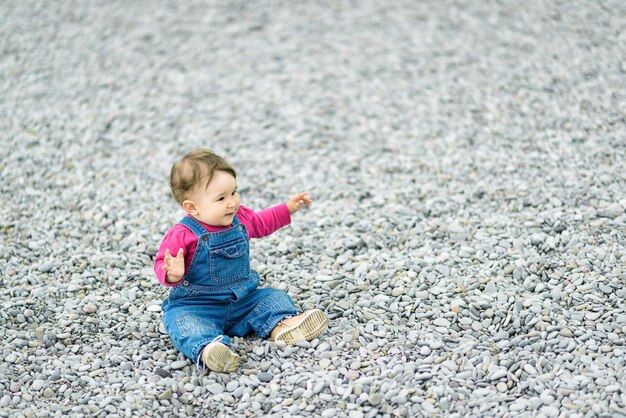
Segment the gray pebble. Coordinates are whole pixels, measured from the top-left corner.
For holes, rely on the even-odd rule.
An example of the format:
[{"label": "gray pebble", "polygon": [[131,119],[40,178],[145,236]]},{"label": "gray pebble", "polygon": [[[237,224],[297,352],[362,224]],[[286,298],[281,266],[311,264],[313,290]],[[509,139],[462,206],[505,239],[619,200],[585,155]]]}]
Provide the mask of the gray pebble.
[{"label": "gray pebble", "polygon": [[213,383],[215,384],[211,384],[206,387],[207,390],[214,395],[216,395],[220,394],[224,392],[224,387],[219,383]]},{"label": "gray pebble", "polygon": [[541,408],[541,412],[547,417],[551,417],[550,418],[559,416],[559,409],[553,406],[545,406]]},{"label": "gray pebble", "polygon": [[272,374],[271,374],[267,372],[262,372],[257,375],[258,379],[262,382],[270,382],[273,378]]},{"label": "gray pebble", "polygon": [[450,326],[450,323],[447,319],[443,318],[438,318],[433,321],[433,323],[434,325],[442,327],[446,327]]},{"label": "gray pebble", "polygon": [[170,364],[170,367],[174,370],[178,370],[183,368],[187,366],[188,364],[189,363],[185,360],[178,360],[180,361],[175,361]]},{"label": "gray pebble", "polygon": [[45,381],[40,379],[35,379],[29,388],[33,391],[38,391],[42,389],[45,385]]}]

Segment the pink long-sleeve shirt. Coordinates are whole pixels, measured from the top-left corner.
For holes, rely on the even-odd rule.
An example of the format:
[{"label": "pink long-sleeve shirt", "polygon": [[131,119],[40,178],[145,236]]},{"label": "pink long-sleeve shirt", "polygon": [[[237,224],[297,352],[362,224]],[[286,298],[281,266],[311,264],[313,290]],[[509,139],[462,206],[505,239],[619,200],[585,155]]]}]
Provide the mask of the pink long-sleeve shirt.
[{"label": "pink long-sleeve shirt", "polygon": [[[167,274],[163,269],[164,258],[166,249],[169,249],[170,253],[175,256],[180,248],[182,248],[185,261],[185,273],[189,270],[190,265],[196,250],[198,239],[194,233],[185,226],[179,223],[173,226],[167,233],[161,243],[154,264],[154,271],[159,282],[167,286],[171,287],[179,285],[182,281],[174,283],[168,283],[166,279]],[[291,223],[291,216],[286,203],[275,206],[256,212],[244,206],[240,206],[237,213],[239,220],[246,228],[249,239],[267,236],[279,229]],[[218,232],[230,228],[230,226],[221,227],[209,225],[202,222],[198,221],[208,232]]]}]

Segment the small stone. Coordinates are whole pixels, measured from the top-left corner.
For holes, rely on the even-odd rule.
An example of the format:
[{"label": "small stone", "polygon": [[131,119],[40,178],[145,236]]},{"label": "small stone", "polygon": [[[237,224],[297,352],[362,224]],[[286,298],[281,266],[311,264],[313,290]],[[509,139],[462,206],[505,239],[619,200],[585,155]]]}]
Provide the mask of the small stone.
[{"label": "small stone", "polygon": [[492,280],[490,281],[489,281],[485,287],[484,292],[484,293],[488,294],[492,294],[496,293],[497,290],[495,282]]},{"label": "small stone", "polygon": [[296,341],[294,345],[301,348],[309,348],[311,347],[311,343],[310,342],[305,340],[300,340],[302,341]]},{"label": "small stone", "polygon": [[262,372],[258,374],[257,377],[261,382],[269,382],[273,379],[273,375],[267,372]]},{"label": "small stone", "polygon": [[328,351],[330,349],[330,345],[326,342],[321,342],[315,349],[321,353]]},{"label": "small stone", "polygon": [[158,395],[158,399],[161,400],[168,400],[170,399],[172,395],[172,391],[169,389],[166,390]]},{"label": "small stone", "polygon": [[367,274],[368,270],[369,267],[367,262],[363,262],[365,263],[360,263],[354,271],[354,274],[357,278],[365,276]]},{"label": "small stone", "polygon": [[455,222],[452,222],[448,225],[447,230],[448,232],[452,234],[461,234],[465,233],[465,229],[459,225]]},{"label": "small stone", "polygon": [[354,370],[348,370],[345,375],[347,379],[352,380],[358,379],[360,375],[360,374],[358,371]]},{"label": "small stone", "polygon": [[503,331],[499,331],[494,337],[495,340],[497,341],[508,340],[509,338],[509,332],[507,331],[501,330]]},{"label": "small stone", "polygon": [[321,413],[321,417],[324,418],[333,418],[337,416],[337,409],[333,408],[330,408],[325,410]]},{"label": "small stone", "polygon": [[433,404],[427,401],[425,401],[421,403],[421,406],[424,411],[429,414],[433,412],[435,408]]},{"label": "small stone", "polygon": [[378,350],[379,347],[375,340],[366,345],[367,350],[374,352],[374,351]]},{"label": "small stone", "polygon": [[563,329],[559,330],[559,335],[565,337],[572,337],[573,335],[572,331],[570,329],[566,328],[561,328]]},{"label": "small stone", "polygon": [[319,363],[320,366],[325,369],[328,368],[331,364],[331,360],[329,359],[324,358],[320,360]]},{"label": "small stone", "polygon": [[368,396],[368,401],[372,406],[376,406],[380,404],[382,400],[382,396],[380,394],[376,393],[372,394],[370,394],[369,398]]},{"label": "small stone", "polygon": [[605,208],[606,212],[610,217],[615,218],[616,218],[624,214],[624,209],[618,202],[614,202],[612,203]]},{"label": "small stone", "polygon": [[543,243],[545,238],[544,235],[540,234],[536,233],[538,234],[533,234],[531,237],[531,244],[537,246],[538,246]]},{"label": "small stone", "polygon": [[533,375],[537,374],[537,370],[530,364],[526,363],[523,367],[524,371],[526,371],[528,374]]},{"label": "small stone", "polygon": [[224,387],[219,383],[213,383],[215,384],[208,385],[206,388],[208,391],[214,395],[218,395],[224,392]]},{"label": "small stone", "polygon": [[604,390],[608,393],[612,393],[617,392],[620,390],[620,386],[616,384],[612,385],[610,385],[606,386]]},{"label": "small stone", "polygon": [[429,294],[431,294],[427,291],[417,291],[415,294],[416,297],[422,300],[426,300],[429,298]]},{"label": "small stone", "polygon": [[34,391],[38,391],[42,389],[45,385],[45,381],[40,379],[35,379],[31,385],[30,389]]},{"label": "small stone", "polygon": [[[167,370],[161,368],[157,368],[155,371],[156,374],[164,378],[171,378],[172,376],[172,374]],[[133,369],[131,364],[129,363],[125,363],[129,365],[125,367],[122,364],[122,368],[126,369],[127,370],[131,370]],[[128,366],[130,366],[130,369],[127,369]]]},{"label": "small stone", "polygon": [[392,295],[393,297],[397,297],[405,293],[405,288],[401,286],[399,287],[397,287],[392,290]]},{"label": "small stone", "polygon": [[91,314],[96,312],[97,310],[97,309],[96,305],[92,303],[88,303],[82,308],[85,313],[87,313]]},{"label": "small stone", "polygon": [[558,417],[559,415],[559,411],[556,407],[552,406],[545,406],[541,408],[541,412],[547,417],[549,418]]},{"label": "small stone", "polygon": [[359,370],[361,367],[361,362],[358,360],[354,360],[356,361],[351,362],[350,367],[350,369],[355,370]]},{"label": "small stone", "polygon": [[47,273],[53,270],[54,265],[52,261],[41,264],[38,268],[39,273],[40,272]]},{"label": "small stone", "polygon": [[518,412],[522,411],[526,409],[526,404],[525,400],[520,400],[513,402],[509,408],[510,411],[513,412]]},{"label": "small stone", "polygon": [[498,380],[502,378],[507,376],[507,370],[503,369],[498,369],[492,374],[491,379],[493,381]]},{"label": "small stone", "polygon": [[444,318],[438,318],[433,321],[433,324],[439,327],[449,327],[451,322]]},{"label": "small stone", "polygon": [[171,363],[170,367],[174,370],[178,370],[183,368],[187,366],[188,364],[189,363],[185,360],[179,360]]},{"label": "small stone", "polygon": [[504,382],[500,382],[496,385],[496,389],[500,392],[503,393],[507,391],[508,389],[508,387],[506,383]]}]

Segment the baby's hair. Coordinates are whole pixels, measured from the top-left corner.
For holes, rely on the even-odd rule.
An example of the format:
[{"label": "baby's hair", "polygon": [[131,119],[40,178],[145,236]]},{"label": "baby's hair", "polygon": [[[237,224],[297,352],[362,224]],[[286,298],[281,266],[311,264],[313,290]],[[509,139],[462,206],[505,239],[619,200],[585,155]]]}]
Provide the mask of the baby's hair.
[{"label": "baby's hair", "polygon": [[170,186],[173,197],[178,203],[182,205],[183,201],[188,198],[193,189],[202,184],[206,187],[210,182],[215,172],[219,170],[227,172],[236,178],[236,172],[226,160],[207,149],[194,149],[187,154],[173,165],[170,174]]}]

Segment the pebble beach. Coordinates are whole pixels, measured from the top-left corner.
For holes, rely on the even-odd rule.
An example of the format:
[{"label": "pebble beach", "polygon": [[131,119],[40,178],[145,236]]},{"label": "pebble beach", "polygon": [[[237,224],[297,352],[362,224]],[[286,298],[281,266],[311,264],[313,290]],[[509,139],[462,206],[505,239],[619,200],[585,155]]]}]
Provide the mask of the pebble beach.
[{"label": "pebble beach", "polygon": [[[0,417],[538,417],[626,417],[626,3],[616,0],[555,2],[469,1],[223,1],[219,0],[46,2],[26,0],[0,2]],[[171,196],[168,183],[171,163],[196,146],[213,149],[235,166],[242,204],[256,210],[282,203],[297,192],[309,190],[314,205],[295,214],[291,225],[251,244],[251,262],[265,286],[287,291],[301,309],[323,308],[329,318],[329,330],[317,339],[291,346],[251,336],[232,340],[243,361],[239,370],[228,375],[202,371],[174,348],[161,322],[161,303],[169,291],[153,276],[153,260],[164,233],[184,215]]]}]

